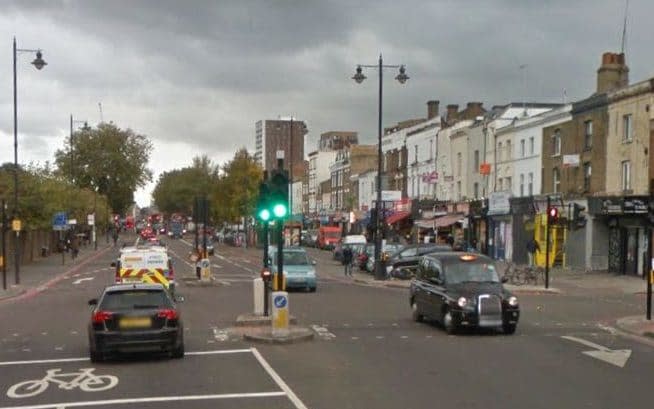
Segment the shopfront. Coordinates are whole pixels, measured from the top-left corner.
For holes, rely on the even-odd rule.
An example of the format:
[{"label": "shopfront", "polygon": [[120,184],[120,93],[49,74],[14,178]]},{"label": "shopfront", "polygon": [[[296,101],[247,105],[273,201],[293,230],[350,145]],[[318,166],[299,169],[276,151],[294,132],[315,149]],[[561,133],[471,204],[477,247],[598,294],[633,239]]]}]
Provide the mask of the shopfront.
[{"label": "shopfront", "polygon": [[608,237],[594,237],[593,240],[608,240],[608,271],[612,273],[642,276],[649,268],[649,251],[651,231],[647,217],[650,198],[646,196],[628,196],[624,197],[605,197],[589,198],[589,213],[608,227]]},{"label": "shopfront", "polygon": [[492,192],[489,197],[487,218],[488,222],[488,255],[495,259],[502,260],[512,260],[513,236],[510,200],[511,196],[511,191],[503,191],[501,192]]}]

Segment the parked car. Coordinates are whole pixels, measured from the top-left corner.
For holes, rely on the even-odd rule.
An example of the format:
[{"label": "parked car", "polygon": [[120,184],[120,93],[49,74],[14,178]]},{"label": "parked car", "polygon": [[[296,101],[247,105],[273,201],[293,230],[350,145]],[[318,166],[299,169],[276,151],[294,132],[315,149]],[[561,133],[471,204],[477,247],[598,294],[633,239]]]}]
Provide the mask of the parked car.
[{"label": "parked car", "polygon": [[301,235],[301,245],[305,247],[316,247],[317,243],[317,235],[312,235],[311,233],[307,232],[303,232]]},{"label": "parked car", "polygon": [[89,350],[91,362],[104,361],[111,353],[148,351],[166,352],[176,359],[184,356],[183,326],[180,313],[175,302],[183,301],[181,297],[173,299],[161,284],[134,283],[130,284],[113,285],[105,288],[99,299],[93,299],[88,302],[93,308],[88,328]]},{"label": "parked car", "polygon": [[[298,288],[303,288],[315,293],[317,287],[317,277],[315,269],[316,262],[310,259],[304,248],[296,246],[290,246],[283,249],[283,263],[287,289]],[[277,256],[278,252],[276,247],[270,246],[269,252],[271,272],[274,273],[277,271],[277,265],[278,261]]]},{"label": "parked car", "polygon": [[[387,243],[382,249],[382,259],[388,260],[392,254],[394,254],[401,250],[405,248],[405,246],[401,244],[397,243]],[[374,273],[375,258],[374,255],[374,244],[373,248],[368,258],[366,263],[365,270],[371,273]]]},{"label": "parked car", "polygon": [[431,245],[418,248],[415,256],[411,256],[407,254],[398,255],[398,257],[391,260],[387,266],[387,272],[391,277],[404,280],[412,278],[416,272],[420,261],[423,255],[440,252],[450,252],[454,249],[447,245],[439,245],[431,244]]},{"label": "parked car", "polygon": [[500,328],[507,334],[514,334],[520,315],[518,300],[512,293],[505,289],[492,259],[479,254],[455,252],[425,254],[420,262],[416,276],[411,282],[409,299],[412,311],[412,316],[415,321],[420,321],[426,318],[439,321],[447,332],[451,334],[463,327],[490,328]]},{"label": "parked car", "polygon": [[453,251],[449,245],[439,245],[432,243],[421,243],[406,246],[401,250],[390,255],[386,263],[387,274],[390,275],[393,269],[393,265],[399,261],[404,260],[414,262],[418,260],[417,257],[433,252]]},{"label": "parked car", "polygon": [[338,261],[342,261],[342,253],[345,246],[349,247],[353,250],[353,254],[357,254],[367,243],[365,236],[361,235],[345,235],[339,242],[335,247],[333,253],[333,258]]}]

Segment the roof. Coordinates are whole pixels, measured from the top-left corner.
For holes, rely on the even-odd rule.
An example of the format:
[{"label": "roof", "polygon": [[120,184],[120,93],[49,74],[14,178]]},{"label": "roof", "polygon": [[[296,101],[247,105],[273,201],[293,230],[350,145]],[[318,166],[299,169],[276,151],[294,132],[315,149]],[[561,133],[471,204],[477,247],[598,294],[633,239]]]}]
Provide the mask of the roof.
[{"label": "roof", "polygon": [[479,262],[494,263],[494,260],[487,256],[481,254],[451,251],[449,252],[441,252],[429,253],[424,256],[427,257],[437,259],[444,264],[451,264],[456,263],[460,261],[462,256],[469,255],[467,256],[472,256],[476,259],[472,262]]},{"label": "roof", "polygon": [[133,289],[148,290],[160,290],[166,288],[162,284],[156,283],[149,283],[137,282],[139,283],[120,284],[112,285],[105,288],[105,291],[115,292],[118,291],[125,291]]}]

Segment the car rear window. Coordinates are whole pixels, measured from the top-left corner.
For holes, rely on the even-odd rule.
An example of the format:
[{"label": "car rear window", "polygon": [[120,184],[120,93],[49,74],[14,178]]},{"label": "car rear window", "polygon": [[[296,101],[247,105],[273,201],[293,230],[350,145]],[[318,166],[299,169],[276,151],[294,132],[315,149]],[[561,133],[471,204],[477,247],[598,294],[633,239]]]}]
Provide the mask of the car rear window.
[{"label": "car rear window", "polygon": [[284,252],[284,264],[291,265],[308,265],[309,263],[306,253],[302,252],[295,251],[293,252]]},{"label": "car rear window", "polygon": [[103,298],[100,305],[100,309],[109,311],[116,310],[147,308],[168,308],[172,307],[172,302],[163,290],[134,290],[132,291],[119,291],[107,292]]}]

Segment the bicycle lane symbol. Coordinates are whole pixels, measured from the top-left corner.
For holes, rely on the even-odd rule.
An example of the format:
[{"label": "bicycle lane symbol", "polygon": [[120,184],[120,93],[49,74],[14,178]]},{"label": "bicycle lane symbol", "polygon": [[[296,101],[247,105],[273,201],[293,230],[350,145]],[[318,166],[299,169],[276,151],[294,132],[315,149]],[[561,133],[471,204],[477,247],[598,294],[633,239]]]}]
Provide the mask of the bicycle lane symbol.
[{"label": "bicycle lane symbol", "polygon": [[28,380],[14,384],[7,391],[7,396],[14,399],[26,398],[38,395],[45,391],[51,383],[54,385],[58,385],[59,389],[68,390],[72,390],[78,388],[85,392],[94,392],[105,391],[114,388],[118,383],[118,377],[110,375],[94,375],[95,368],[81,368],[78,372],[62,373],[60,368],[56,368],[47,370],[45,378],[39,379]]}]

